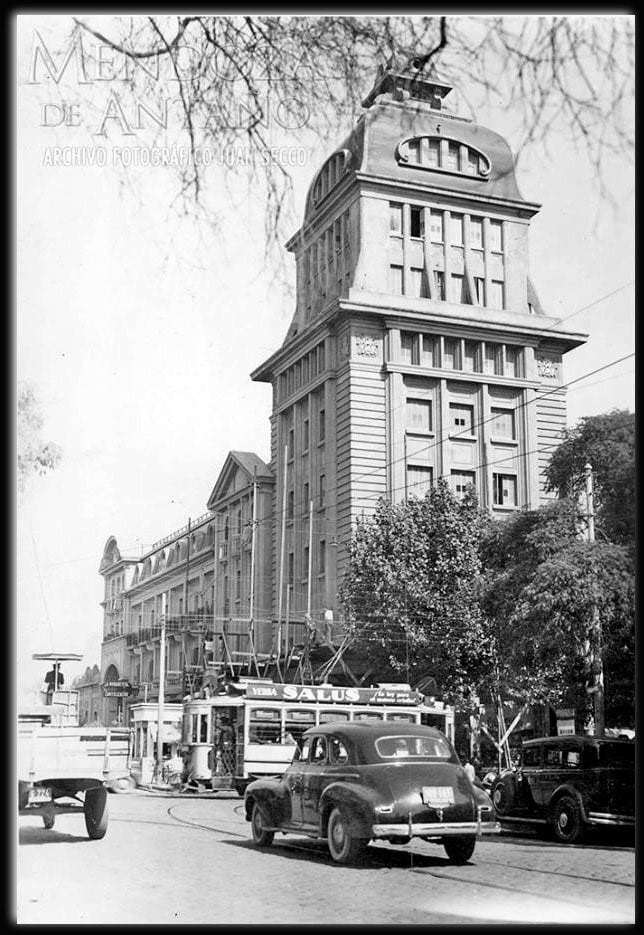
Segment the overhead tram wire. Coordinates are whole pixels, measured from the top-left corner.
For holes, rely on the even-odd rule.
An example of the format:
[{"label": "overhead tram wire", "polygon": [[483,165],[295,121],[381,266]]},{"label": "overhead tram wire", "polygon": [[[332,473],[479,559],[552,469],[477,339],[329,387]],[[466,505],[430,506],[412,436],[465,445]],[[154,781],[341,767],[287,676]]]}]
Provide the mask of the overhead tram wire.
[{"label": "overhead tram wire", "polygon": [[[626,355],[579,376],[566,383],[559,384],[546,392],[531,399],[521,403],[516,408],[517,412],[531,404],[536,403],[572,386],[592,376],[635,356],[634,351]],[[358,481],[381,474],[383,470],[405,461],[404,456],[384,462],[384,465],[355,476],[354,480]],[[417,453],[430,452],[438,448],[441,443],[440,440],[435,440],[419,449]],[[257,523],[268,523],[282,516],[283,510],[275,510],[263,519]],[[475,429],[494,421],[494,418],[480,420],[471,427]],[[471,433],[462,431],[451,434],[451,439],[457,439],[461,436],[469,437]],[[337,491],[339,485],[325,489],[325,494]],[[304,512],[297,511],[293,517],[304,518]],[[373,495],[365,495],[364,499],[375,499]],[[296,506],[302,508],[303,502],[297,500]],[[376,500],[382,495],[377,495]]]}]

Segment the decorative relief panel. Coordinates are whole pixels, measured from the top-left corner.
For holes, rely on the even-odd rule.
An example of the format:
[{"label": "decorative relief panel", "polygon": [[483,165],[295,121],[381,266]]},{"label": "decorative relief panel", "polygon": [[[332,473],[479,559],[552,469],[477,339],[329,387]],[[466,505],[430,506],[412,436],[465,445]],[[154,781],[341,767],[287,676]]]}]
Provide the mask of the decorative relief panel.
[{"label": "decorative relief panel", "polygon": [[379,342],[373,336],[365,334],[356,334],[354,338],[355,356],[371,359],[377,358],[379,354]]},{"label": "decorative relief panel", "polygon": [[537,371],[539,376],[548,379],[558,380],[559,376],[559,363],[555,360],[545,357],[537,357]]}]

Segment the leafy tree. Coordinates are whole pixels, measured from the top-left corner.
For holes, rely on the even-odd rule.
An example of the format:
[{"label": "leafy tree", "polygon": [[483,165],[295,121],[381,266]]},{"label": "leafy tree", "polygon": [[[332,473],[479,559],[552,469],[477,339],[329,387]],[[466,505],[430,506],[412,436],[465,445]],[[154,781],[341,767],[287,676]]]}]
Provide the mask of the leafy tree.
[{"label": "leafy tree", "polygon": [[474,495],[468,493],[460,503],[453,495],[446,481],[442,479],[423,499],[412,498],[407,502],[394,505],[381,499],[373,517],[359,520],[352,541],[349,569],[341,587],[340,597],[346,617],[354,633],[357,648],[363,651],[380,677],[414,682],[429,672],[433,675],[441,692],[448,698],[462,699],[478,688],[480,679],[490,670],[490,647],[478,601],[477,584],[480,573],[479,543],[484,520]]},{"label": "leafy tree", "polygon": [[595,521],[596,533],[614,542],[635,546],[635,415],[626,410],[614,410],[609,413],[582,418],[575,427],[566,431],[563,442],[555,451],[546,472],[548,488],[563,497],[577,497],[585,490],[585,464],[590,463],[593,470]]},{"label": "leafy tree", "polygon": [[[276,122],[288,132],[290,142],[304,137],[309,129],[321,139],[335,139],[340,128],[347,129],[374,78],[376,68],[394,57],[418,70],[437,68],[441,77],[460,87],[469,106],[469,95],[502,98],[505,107],[518,115],[519,148],[545,141],[550,131],[560,130],[586,153],[600,182],[606,154],[633,154],[632,105],[634,93],[634,18],[630,16],[539,16],[511,17],[215,15],[143,16],[75,19],[75,42],[81,42],[84,61],[105,73],[107,58],[97,45],[108,46],[115,54],[110,70],[118,77],[123,104],[113,103],[111,117],[127,111],[130,103],[141,101],[162,115],[169,100],[174,121],[181,129],[171,140],[189,148],[189,160],[179,166],[178,200],[188,212],[206,204],[203,197],[211,169],[199,160],[199,153],[211,146],[218,149],[243,144],[258,158],[278,142],[271,130]],[[278,159],[255,159],[248,172],[254,194],[265,198],[268,246],[281,243],[291,222],[286,210],[292,191],[290,169]],[[241,167],[222,165],[224,177],[233,180]],[[215,203],[208,216],[214,221],[218,210]]]},{"label": "leafy tree", "polygon": [[[606,720],[626,726],[634,718],[634,569],[629,550],[619,545],[598,541],[591,544],[579,538],[579,514],[575,501],[562,500],[536,510],[523,512],[488,526],[483,537],[482,561],[485,569],[480,599],[493,631],[498,671],[498,688],[504,697],[522,701],[548,701],[554,704],[574,703],[582,722],[592,703],[585,689],[592,679],[590,651],[603,654]],[[600,646],[597,621],[602,629]]]},{"label": "leafy tree", "polygon": [[19,493],[24,492],[29,478],[36,474],[43,474],[56,467],[62,454],[61,449],[55,443],[42,441],[41,433],[43,422],[39,404],[32,386],[27,383],[19,388],[17,405],[17,480]]}]

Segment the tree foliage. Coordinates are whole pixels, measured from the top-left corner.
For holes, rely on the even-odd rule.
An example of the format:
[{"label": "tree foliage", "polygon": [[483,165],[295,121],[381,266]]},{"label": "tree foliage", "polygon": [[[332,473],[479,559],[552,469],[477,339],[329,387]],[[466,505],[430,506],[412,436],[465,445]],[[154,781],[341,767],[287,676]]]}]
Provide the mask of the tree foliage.
[{"label": "tree foliage", "polygon": [[[546,140],[552,130],[560,130],[585,151],[600,182],[607,154],[633,154],[632,110],[634,84],[634,24],[632,16],[545,16],[503,17],[433,16],[137,15],[75,19],[76,38],[84,38],[83,53],[88,61],[108,58],[98,47],[107,46],[119,57],[113,69],[121,84],[120,95],[162,111],[168,98],[180,126],[179,141],[188,143],[191,158],[179,167],[178,198],[188,212],[207,203],[202,199],[209,170],[199,163],[198,154],[206,146],[247,145],[255,156],[268,152],[276,141],[273,129],[277,123],[292,142],[312,131],[318,138],[335,142],[340,129],[346,132],[371,86],[378,66],[394,58],[420,69],[437,69],[441,77],[458,87],[469,107],[469,97],[500,99],[519,118],[518,149]],[[290,169],[278,159],[252,161],[248,182],[266,203],[266,229],[269,247],[282,241],[292,187]],[[240,166],[233,165],[227,175],[236,176]]]},{"label": "tree foliage", "polygon": [[562,497],[578,497],[585,490],[585,465],[590,462],[593,472],[595,523],[596,533],[613,542],[635,546],[635,415],[625,410],[614,410],[608,413],[582,418],[575,427],[566,431],[563,442],[554,452],[546,472],[548,488]]},{"label": "tree foliage", "polygon": [[435,678],[440,692],[447,698],[462,698],[478,688],[480,678],[490,669],[489,644],[477,596],[477,584],[480,573],[479,543],[484,519],[473,496],[467,495],[460,503],[453,495],[446,481],[442,479],[425,497],[394,505],[381,500],[373,517],[359,520],[352,541],[349,569],[340,591],[340,597],[346,617],[353,630],[357,646],[365,652],[380,678],[415,682],[428,672]]},{"label": "tree foliage", "polygon": [[25,384],[19,388],[17,404],[17,480],[19,493],[23,493],[30,477],[36,474],[42,475],[56,467],[61,457],[62,452],[58,445],[41,440],[41,432],[43,425],[43,419],[34,389],[31,385]]},{"label": "tree foliage", "polygon": [[[535,511],[523,512],[488,526],[483,539],[482,560],[485,571],[480,603],[492,627],[498,668],[498,687],[504,697],[525,701],[545,700],[554,704],[573,703],[582,718],[590,703],[586,688],[592,680],[590,649],[600,650],[603,657],[607,722],[616,721],[625,727],[634,717],[634,567],[628,548],[611,543],[598,541],[591,543],[579,538],[580,518],[576,501],[562,500]],[[601,628],[601,644],[597,644],[597,622]]]}]

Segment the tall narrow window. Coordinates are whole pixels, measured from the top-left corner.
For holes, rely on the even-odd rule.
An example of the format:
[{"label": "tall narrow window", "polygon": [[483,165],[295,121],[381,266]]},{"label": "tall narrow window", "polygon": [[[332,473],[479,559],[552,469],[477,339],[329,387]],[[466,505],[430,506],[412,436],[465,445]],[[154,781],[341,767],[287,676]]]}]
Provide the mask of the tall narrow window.
[{"label": "tall narrow window", "polygon": [[431,335],[422,335],[421,358],[421,364],[425,367],[438,367],[437,351],[436,347],[437,343],[436,339]]},{"label": "tall narrow window", "polygon": [[423,269],[412,267],[409,271],[409,294],[413,297],[425,297]]},{"label": "tall narrow window", "polygon": [[431,490],[433,478],[433,468],[428,466],[407,465],[407,492],[409,496],[415,496],[421,499],[425,494]]},{"label": "tall narrow window", "polygon": [[287,571],[288,579],[287,577],[288,584],[292,586],[294,583],[294,553],[289,551],[288,560],[288,573]]},{"label": "tall narrow window", "polygon": [[304,451],[308,450],[309,446],[309,422],[308,418],[303,421],[303,440],[302,442]]},{"label": "tall narrow window", "polygon": [[445,338],[443,344],[443,359],[442,364],[444,368],[461,370],[460,363],[460,341],[452,338]]},{"label": "tall narrow window", "polygon": [[334,228],[334,240],[335,250],[336,254],[341,251],[342,243],[341,220],[342,219],[338,218],[334,221],[333,230]]},{"label": "tall narrow window", "polygon": [[389,288],[391,293],[398,295],[403,295],[403,267],[396,265],[390,265],[389,284]]},{"label": "tall narrow window", "polygon": [[516,476],[493,473],[493,502],[495,506],[514,507],[517,505],[517,481]]},{"label": "tall narrow window", "polygon": [[470,245],[472,249],[483,250],[483,222],[482,218],[471,217],[470,220]]},{"label": "tall narrow window", "polygon": [[511,377],[521,377],[520,366],[521,357],[520,356],[520,351],[518,348],[506,345],[505,354],[505,364],[504,375]]},{"label": "tall narrow window", "polygon": [[486,342],[485,346],[484,367],[484,372],[488,374],[501,375],[502,373],[501,349],[500,345]]},{"label": "tall narrow window", "polygon": [[403,221],[402,210],[402,205],[397,203],[390,203],[389,208],[390,225],[389,226],[390,234],[395,235],[402,235],[403,228],[402,225]]},{"label": "tall narrow window", "polygon": [[322,373],[325,369],[325,346],[323,342],[318,345],[317,349],[318,365],[318,373]]},{"label": "tall narrow window", "polygon": [[326,433],[325,416],[325,409],[322,403],[319,410],[318,427],[318,439],[319,443],[324,442]]},{"label": "tall narrow window", "polygon": [[446,168],[455,171],[459,171],[459,165],[460,147],[457,143],[448,143],[447,162]]},{"label": "tall narrow window", "polygon": [[480,170],[480,162],[478,154],[471,150],[468,150],[467,173],[473,175],[478,175]]},{"label": "tall narrow window", "polygon": [[310,497],[309,490],[310,492],[310,487],[308,482],[305,482],[303,486],[303,499],[306,511],[307,516],[308,516]]},{"label": "tall narrow window", "polygon": [[432,242],[439,243],[443,243],[443,211],[431,210],[430,215],[430,239]]},{"label": "tall narrow window", "polygon": [[494,220],[491,220],[489,225],[490,243],[490,251],[497,253],[503,253],[503,231],[502,222]]},{"label": "tall narrow window", "polygon": [[319,506],[322,507],[325,505],[326,481],[325,475],[321,474],[319,478]]},{"label": "tall narrow window", "polygon": [[457,274],[452,274],[450,277],[450,301],[454,303],[458,303],[462,304],[466,302],[465,279],[463,275]]},{"label": "tall narrow window", "polygon": [[475,296],[477,305],[481,306],[485,306],[485,279],[481,277],[473,277],[474,284]]},{"label": "tall narrow window", "polygon": [[407,147],[409,156],[408,157],[410,163],[420,163],[420,140],[415,139],[409,141]]},{"label": "tall narrow window", "polygon": [[294,518],[294,491],[288,491],[287,500],[287,520],[292,521]]},{"label": "tall narrow window", "polygon": [[463,370],[470,372],[481,372],[480,355],[480,345],[478,342],[468,341],[464,341],[464,361]]},{"label": "tall narrow window", "polygon": [[450,403],[449,409],[450,411],[450,423],[451,431],[456,434],[470,436],[474,435],[474,411],[473,406],[456,403]]},{"label": "tall narrow window", "polygon": [[419,431],[425,433],[432,431],[432,415],[431,400],[408,398],[406,404],[406,428],[411,431]]},{"label": "tall narrow window", "polygon": [[492,280],[490,283],[488,302],[489,307],[494,308],[501,309],[504,307],[503,282]]},{"label": "tall narrow window", "polygon": [[326,544],[325,540],[320,540],[318,550],[318,574],[323,575],[326,573]]},{"label": "tall narrow window", "polygon": [[452,245],[459,246],[463,246],[463,216],[458,214],[452,214],[450,218],[450,240]]},{"label": "tall narrow window", "polygon": [[414,365],[420,364],[419,353],[419,336],[413,333],[407,332],[401,332],[401,354],[403,362]]},{"label": "tall narrow window", "polygon": [[410,236],[413,238],[422,238],[424,235],[424,209],[413,205],[410,210]]},{"label": "tall narrow window", "polygon": [[445,279],[445,274],[443,271],[435,270],[433,274],[436,287],[436,291],[438,299],[444,302],[446,298]]},{"label": "tall narrow window", "polygon": [[432,167],[439,167],[440,163],[440,140],[427,140],[427,164]]}]

